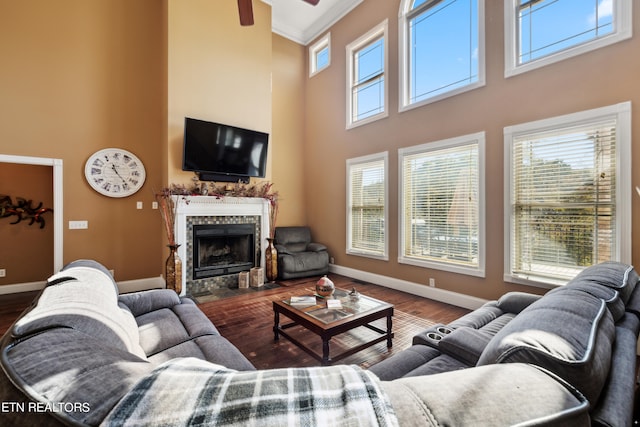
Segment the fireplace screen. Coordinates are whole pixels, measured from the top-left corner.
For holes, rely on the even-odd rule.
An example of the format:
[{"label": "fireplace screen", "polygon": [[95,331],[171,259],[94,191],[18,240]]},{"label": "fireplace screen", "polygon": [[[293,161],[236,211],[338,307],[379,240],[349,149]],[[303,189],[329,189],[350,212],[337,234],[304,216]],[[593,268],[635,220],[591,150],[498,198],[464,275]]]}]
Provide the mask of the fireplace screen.
[{"label": "fireplace screen", "polygon": [[194,255],[193,270],[193,279],[199,279],[248,271],[255,266],[255,226],[251,224],[207,224],[205,225],[194,225],[193,230]]}]

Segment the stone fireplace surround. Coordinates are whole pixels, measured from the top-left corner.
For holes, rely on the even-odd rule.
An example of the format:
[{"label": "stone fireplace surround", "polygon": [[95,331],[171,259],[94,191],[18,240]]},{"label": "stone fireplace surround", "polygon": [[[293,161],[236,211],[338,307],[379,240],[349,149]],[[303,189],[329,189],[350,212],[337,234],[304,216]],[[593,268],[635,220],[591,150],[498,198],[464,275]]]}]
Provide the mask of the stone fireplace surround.
[{"label": "stone fireplace surround", "polygon": [[177,250],[183,264],[182,275],[182,295],[202,293],[206,290],[237,286],[237,274],[194,280],[192,275],[193,261],[193,224],[255,224],[256,230],[256,237],[255,241],[258,258],[259,266],[264,268],[264,255],[267,245],[267,240],[269,229],[269,202],[261,198],[250,198],[228,197],[219,198],[210,196],[173,196],[177,207],[176,212],[175,230],[176,242],[181,245]]}]

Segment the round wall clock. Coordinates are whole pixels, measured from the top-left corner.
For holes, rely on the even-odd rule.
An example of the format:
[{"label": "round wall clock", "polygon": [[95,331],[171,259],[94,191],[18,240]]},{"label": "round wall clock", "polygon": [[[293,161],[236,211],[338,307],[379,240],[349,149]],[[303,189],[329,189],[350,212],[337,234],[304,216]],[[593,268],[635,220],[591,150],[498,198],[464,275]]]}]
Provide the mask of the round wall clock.
[{"label": "round wall clock", "polygon": [[146,176],[145,168],[141,160],[136,156],[130,152],[123,149],[115,148],[107,148],[98,151],[90,156],[85,165],[85,178],[92,188],[103,195],[111,197],[126,197],[135,193],[141,188],[144,183]]}]

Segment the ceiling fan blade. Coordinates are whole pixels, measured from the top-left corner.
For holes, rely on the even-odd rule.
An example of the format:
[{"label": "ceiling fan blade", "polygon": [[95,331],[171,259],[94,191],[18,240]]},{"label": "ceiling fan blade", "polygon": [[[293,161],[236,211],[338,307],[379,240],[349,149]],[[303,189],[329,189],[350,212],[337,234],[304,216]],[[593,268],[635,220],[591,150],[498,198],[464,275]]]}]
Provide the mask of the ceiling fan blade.
[{"label": "ceiling fan blade", "polygon": [[237,0],[239,13],[240,23],[243,26],[249,26],[254,24],[253,12],[252,5],[252,0]]},{"label": "ceiling fan blade", "polygon": [[314,6],[318,4],[319,2],[319,0],[302,0]]}]

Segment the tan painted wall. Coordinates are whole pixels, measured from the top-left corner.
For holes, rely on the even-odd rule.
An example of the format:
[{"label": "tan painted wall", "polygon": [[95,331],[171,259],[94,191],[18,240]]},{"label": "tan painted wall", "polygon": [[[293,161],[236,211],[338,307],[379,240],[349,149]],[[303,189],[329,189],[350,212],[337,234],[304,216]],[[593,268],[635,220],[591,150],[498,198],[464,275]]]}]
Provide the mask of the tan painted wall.
[{"label": "tan painted wall", "polygon": [[[161,163],[165,106],[163,68],[163,10],[158,0],[56,0],[25,0],[19,2],[0,0],[0,154],[57,158],[63,159],[64,201],[64,263],[79,258],[94,258],[115,270],[116,279],[122,280],[160,275],[161,271],[158,260],[162,255],[162,239],[158,212],[150,209],[154,188],[161,188]],[[122,199],[107,198],[92,190],[83,178],[84,163],[90,154],[105,147],[120,147],[132,151],[142,159],[147,169],[147,180],[141,191],[134,196]],[[67,230],[68,220],[88,220],[89,230]],[[136,201],[144,201],[144,210],[136,210]]]},{"label": "tan painted wall", "polygon": [[[184,116],[190,115],[272,133],[272,109],[283,110],[280,120],[274,120],[278,129],[271,138],[267,179],[282,182],[283,207],[280,217],[284,223],[304,223],[304,208],[298,170],[295,180],[288,180],[289,163],[301,164],[303,60],[304,48],[285,40],[277,40],[279,69],[276,83],[288,95],[272,101],[272,54],[271,7],[263,2],[254,2],[255,26],[242,28],[238,23],[237,3],[232,1],[183,0],[62,0],[54,2],[43,0],[10,1],[0,0],[0,94],[0,154],[57,158],[64,161],[64,225],[70,220],[89,220],[89,230],[64,230],[64,263],[79,258],[94,258],[115,270],[118,281],[160,275],[167,250],[158,212],[150,209],[154,192],[170,183],[188,183],[194,174],[182,172],[180,164]],[[147,181],[140,193],[125,199],[108,199],[92,191],[83,178],[84,163],[90,154],[99,149],[114,146],[131,150],[144,161],[147,169]],[[282,162],[275,161],[273,152],[282,140]],[[144,210],[135,209],[135,201],[144,201]],[[289,116],[295,118],[295,127],[285,125]]]},{"label": "tan painted wall", "polygon": [[[272,53],[271,24],[271,7],[261,2],[253,2],[255,25],[246,27],[240,27],[236,1],[189,0],[168,0],[168,183],[189,183],[194,176],[192,172],[181,171],[183,134],[185,116],[248,128],[264,132],[271,133],[271,57]],[[272,170],[271,157],[269,153],[266,179],[270,179]]]},{"label": "tan painted wall", "polygon": [[[633,164],[640,164],[640,144],[637,137],[640,124],[640,38],[636,35],[630,40],[509,79],[504,78],[503,2],[486,1],[486,87],[402,113],[398,113],[398,15],[399,1],[368,0],[331,28],[332,52],[331,67],[307,81],[306,100],[305,178],[307,195],[306,208],[308,221],[319,240],[327,244],[339,265],[427,285],[429,276],[435,278],[438,287],[484,298],[494,298],[509,290],[533,289],[507,284],[503,280],[503,127],[631,100],[633,105]],[[482,279],[439,271],[398,264],[398,201],[396,196],[398,187],[397,152],[399,148],[472,133],[486,130],[487,240],[486,278]],[[386,262],[345,255],[345,160],[349,158],[389,150],[390,218],[390,260]],[[388,75],[390,113],[388,118],[350,130],[345,130],[345,46],[388,17],[389,64]],[[635,215],[633,221],[633,260],[640,265],[640,215]],[[640,8],[634,8],[634,25],[636,34],[640,29]],[[633,185],[640,184],[640,171],[636,167],[633,173]],[[633,207],[635,213],[640,209],[640,198],[634,195]]]},{"label": "tan painted wall", "polygon": [[304,123],[305,119],[304,108],[304,87],[307,77],[305,65],[305,56],[306,48],[280,36],[273,34],[273,125],[271,138],[272,142],[272,180],[279,193],[279,212],[277,225],[282,226],[306,225],[305,201],[307,196],[304,187],[304,175],[306,169],[304,163]]},{"label": "tan painted wall", "polygon": [[[28,220],[23,220],[16,224],[10,224],[17,220],[16,216],[0,218],[0,268],[6,270],[6,277],[0,279],[0,285],[15,283],[24,283],[41,281],[43,277],[50,275],[53,270],[53,221],[54,213],[46,212],[41,216],[44,221],[44,227],[40,229],[40,223],[35,222],[30,226]],[[10,196],[14,204],[18,204],[18,197],[28,200],[32,200],[30,207],[36,208],[42,202],[42,208],[53,208],[53,168],[49,166],[21,165],[6,163],[0,163],[0,195],[6,195]]]}]

